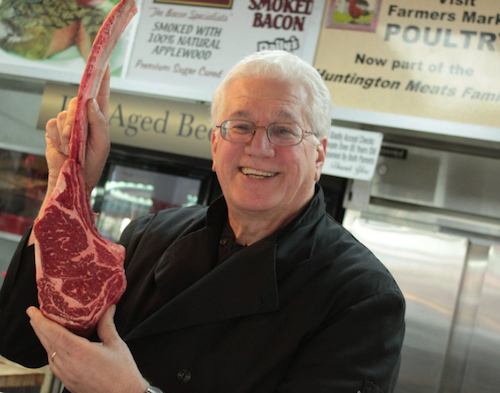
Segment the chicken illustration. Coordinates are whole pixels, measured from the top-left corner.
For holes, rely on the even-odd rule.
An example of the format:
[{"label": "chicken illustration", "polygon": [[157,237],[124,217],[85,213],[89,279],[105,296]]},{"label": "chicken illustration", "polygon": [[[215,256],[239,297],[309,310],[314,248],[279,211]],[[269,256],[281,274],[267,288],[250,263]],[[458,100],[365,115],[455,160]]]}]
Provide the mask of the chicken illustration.
[{"label": "chicken illustration", "polygon": [[349,0],[349,6],[348,11],[351,17],[355,20],[359,18],[361,16],[370,14],[369,13],[368,9],[369,3],[365,0]]}]

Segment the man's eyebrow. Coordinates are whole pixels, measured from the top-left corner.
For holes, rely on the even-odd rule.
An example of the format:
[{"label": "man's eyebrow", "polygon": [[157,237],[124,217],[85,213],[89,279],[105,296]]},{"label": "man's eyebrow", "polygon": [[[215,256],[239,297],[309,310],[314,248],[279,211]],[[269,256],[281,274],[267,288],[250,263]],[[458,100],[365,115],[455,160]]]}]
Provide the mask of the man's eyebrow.
[{"label": "man's eyebrow", "polygon": [[242,119],[248,118],[250,117],[250,113],[247,111],[241,110],[237,110],[239,111],[232,112],[229,116],[228,118],[231,119],[244,118]]},{"label": "man's eyebrow", "polygon": [[284,119],[287,121],[294,122],[294,123],[298,121],[298,119],[291,113],[287,111],[279,110],[275,112],[274,111],[273,116],[280,119]]},{"label": "man's eyebrow", "polygon": [[[278,111],[273,112],[272,116],[283,121],[297,122],[297,120],[295,116],[291,113],[287,111],[280,110],[276,110]],[[247,119],[251,116],[249,111],[243,110],[239,110],[234,112],[233,112],[229,115],[228,119],[235,119],[239,118],[243,119]]]}]

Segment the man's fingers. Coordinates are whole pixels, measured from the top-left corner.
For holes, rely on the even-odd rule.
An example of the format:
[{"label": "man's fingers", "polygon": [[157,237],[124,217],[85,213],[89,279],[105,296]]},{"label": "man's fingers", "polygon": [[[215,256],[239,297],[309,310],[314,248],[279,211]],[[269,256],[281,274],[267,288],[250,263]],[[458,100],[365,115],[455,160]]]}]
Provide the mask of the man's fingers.
[{"label": "man's fingers", "polygon": [[56,323],[46,318],[36,307],[31,307],[27,309],[27,313],[30,318],[30,323],[40,341],[49,355],[59,347],[60,339],[60,332]]},{"label": "man's fingers", "polygon": [[110,145],[110,137],[107,118],[103,112],[103,106],[107,106],[107,102],[100,102],[96,99],[90,99],[87,104],[88,113],[89,129],[87,140],[85,175],[86,182],[89,187],[94,187],[98,182],[109,153]]},{"label": "man's fingers", "polygon": [[69,155],[70,146],[69,145],[71,135],[71,131],[74,119],[77,103],[77,98],[73,98],[70,102],[67,111],[60,112],[55,119],[50,119],[46,125],[46,135],[50,140],[55,148],[62,153],[66,155]]},{"label": "man's fingers", "polygon": [[88,103],[89,136],[89,140],[87,142],[90,146],[91,149],[98,151],[102,150],[107,153],[109,149],[110,140],[109,139],[109,133],[107,130],[107,119],[102,112],[102,109],[96,99],[90,99]]},{"label": "man's fingers", "polygon": [[46,137],[49,138],[52,145],[59,150],[60,148],[60,142],[59,131],[58,120],[56,119],[50,119],[46,124],[45,128],[46,132]]},{"label": "man's fingers", "polygon": [[58,119],[58,127],[60,132],[61,138],[61,142],[62,150],[64,154],[69,155],[70,146],[70,142],[71,132],[75,116],[78,101],[76,97],[70,101],[68,106],[68,110],[61,113],[61,120]]},{"label": "man's fingers", "polygon": [[97,328],[98,335],[102,342],[106,346],[112,346],[115,340],[121,340],[116,330],[113,318],[116,309],[116,305],[111,305],[108,309],[103,315],[99,321]]},{"label": "man's fingers", "polygon": [[64,128],[64,124],[66,123],[67,113],[67,111],[61,111],[57,116],[56,120],[56,124],[57,128],[56,128],[58,132]]},{"label": "man's fingers", "polygon": [[56,351],[58,357],[64,356],[68,348],[74,348],[76,342],[83,339],[75,335],[55,322],[47,318],[35,307],[29,307],[26,312],[30,319],[30,323],[41,343],[45,349],[49,357]]},{"label": "man's fingers", "polygon": [[108,116],[108,110],[110,94],[110,66],[108,65],[102,79],[98,93],[96,99],[101,111],[106,119]]}]

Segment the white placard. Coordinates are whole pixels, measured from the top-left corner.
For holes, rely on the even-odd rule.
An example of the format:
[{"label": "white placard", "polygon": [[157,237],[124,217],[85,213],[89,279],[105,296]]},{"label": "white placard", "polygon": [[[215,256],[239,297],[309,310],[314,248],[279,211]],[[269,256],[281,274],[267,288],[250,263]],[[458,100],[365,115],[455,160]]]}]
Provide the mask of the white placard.
[{"label": "white placard", "polygon": [[326,174],[341,177],[368,181],[372,179],[383,139],[383,133],[356,130],[339,127],[332,127],[328,139],[327,156],[322,172]]},{"label": "white placard", "polygon": [[[127,72],[127,79],[155,85],[161,88],[163,94],[173,97],[189,97],[197,100],[210,101],[214,91],[228,71],[243,57],[260,50],[269,49],[282,49],[295,54],[312,64],[326,0],[277,1],[253,0],[223,1],[219,0],[189,1],[167,0],[144,0]],[[222,3],[227,3],[227,7],[223,7]]]}]

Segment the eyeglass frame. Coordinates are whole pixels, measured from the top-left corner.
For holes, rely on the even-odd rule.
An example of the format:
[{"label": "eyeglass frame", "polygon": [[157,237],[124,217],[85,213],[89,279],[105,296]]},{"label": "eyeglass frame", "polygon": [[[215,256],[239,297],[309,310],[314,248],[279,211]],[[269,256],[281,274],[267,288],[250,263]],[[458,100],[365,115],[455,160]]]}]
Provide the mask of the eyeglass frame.
[{"label": "eyeglass frame", "polygon": [[[295,146],[299,144],[303,141],[306,136],[311,135],[316,136],[313,131],[305,131],[302,127],[295,123],[285,122],[278,122],[269,124],[266,126],[259,126],[252,122],[248,120],[242,119],[230,119],[223,121],[220,125],[216,125],[215,128],[219,128],[221,130],[220,134],[223,139],[232,143],[239,143],[241,144],[250,142],[254,137],[256,133],[257,128],[265,128],[268,139],[271,144],[278,146],[286,147],[291,146]],[[298,127],[302,132],[300,140],[298,142],[288,145],[283,145],[277,144],[271,140],[271,137],[269,131],[269,127],[277,124],[292,125]],[[223,131],[222,133],[224,123],[230,122],[228,121],[243,121],[253,125],[253,130],[250,139],[247,141],[243,141],[239,142],[228,139],[225,137]],[[227,136],[229,129],[227,128],[225,129],[227,130],[226,134]]]}]

